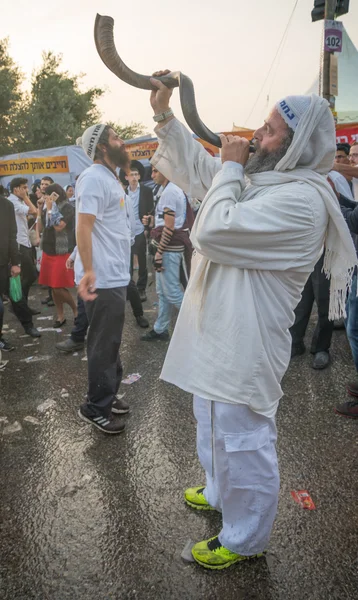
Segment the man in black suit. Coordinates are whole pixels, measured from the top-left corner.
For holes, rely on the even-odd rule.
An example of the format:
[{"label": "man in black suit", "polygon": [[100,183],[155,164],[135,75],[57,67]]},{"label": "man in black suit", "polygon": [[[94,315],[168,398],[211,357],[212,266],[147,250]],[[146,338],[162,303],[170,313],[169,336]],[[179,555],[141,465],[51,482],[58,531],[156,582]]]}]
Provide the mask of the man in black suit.
[{"label": "man in black suit", "polygon": [[[2,337],[2,333],[4,310],[2,296],[9,293],[9,282],[10,276],[15,277],[21,273],[21,268],[20,264],[21,258],[17,241],[17,228],[14,207],[11,201],[10,201],[2,195],[3,189],[0,185],[0,351],[10,351],[14,349],[12,345]],[[19,301],[15,302],[11,301],[12,307],[14,313],[25,329],[26,333],[32,334],[37,331],[37,337],[41,337],[39,332],[33,328],[32,313],[24,298]]]},{"label": "man in black suit", "polygon": [[153,194],[150,188],[140,183],[144,175],[145,170],[143,166],[139,161],[133,160],[130,165],[130,169],[126,175],[123,170],[120,173],[120,179],[124,185],[127,196],[132,205],[136,221],[135,243],[132,247],[131,258],[131,278],[133,278],[133,261],[134,255],[137,255],[139,268],[137,286],[142,303],[146,300],[146,289],[148,277],[146,254],[146,239],[145,228],[142,222],[144,216],[153,214],[154,210],[154,205]]}]

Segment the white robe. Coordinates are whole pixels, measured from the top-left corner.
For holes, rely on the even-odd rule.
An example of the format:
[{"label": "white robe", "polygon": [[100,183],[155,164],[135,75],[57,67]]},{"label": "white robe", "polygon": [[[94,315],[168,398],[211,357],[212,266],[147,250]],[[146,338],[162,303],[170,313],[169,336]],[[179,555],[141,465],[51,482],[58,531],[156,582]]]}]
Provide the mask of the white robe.
[{"label": "white robe", "polygon": [[220,159],[213,159],[180,122],[175,119],[157,131],[160,145],[151,163],[170,180],[182,188],[189,196],[204,199],[192,231],[191,239],[196,252],[193,259],[191,276],[162,371],[161,378],[187,391],[209,400],[247,405],[254,411],[268,417],[274,417],[282,392],[280,382],[289,364],[291,341],[289,327],[294,323],[294,311],[305,283],[322,251],[328,219],[328,214],[321,196],[313,186],[300,181],[256,188],[255,195],[245,179],[242,166],[236,163],[225,163],[223,169]]}]

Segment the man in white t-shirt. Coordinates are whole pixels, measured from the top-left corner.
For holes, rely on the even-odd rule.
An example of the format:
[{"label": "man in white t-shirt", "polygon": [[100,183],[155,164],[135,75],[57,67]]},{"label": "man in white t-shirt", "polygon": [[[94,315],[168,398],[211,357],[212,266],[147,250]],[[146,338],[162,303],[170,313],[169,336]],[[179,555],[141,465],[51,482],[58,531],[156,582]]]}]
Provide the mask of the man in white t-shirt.
[{"label": "man in white t-shirt", "polygon": [[[187,203],[185,194],[178,186],[172,183],[161,173],[153,167],[152,176],[154,182],[164,188],[155,209],[155,227],[151,234],[152,244],[156,249],[154,264],[156,272],[156,289],[159,300],[159,307],[157,319],[152,330],[141,337],[141,341],[169,340],[169,327],[173,304],[179,311],[184,294],[180,279],[180,268],[185,265],[184,256],[185,246],[181,239],[178,240],[178,232],[183,230],[186,221]],[[143,223],[147,226],[150,217],[144,216]],[[183,235],[189,240],[189,235],[184,230]]]},{"label": "man in white t-shirt", "polygon": [[75,263],[76,279],[79,275],[79,268],[83,273],[78,289],[79,295],[83,298],[89,323],[89,329],[87,337],[88,383],[87,402],[80,407],[79,414],[80,418],[92,424],[104,432],[111,434],[122,433],[125,424],[111,413],[123,414],[129,411],[128,405],[116,398],[122,375],[122,368],[119,352],[124,321],[126,294],[129,281],[131,242],[131,226],[123,189],[116,175],[116,168],[128,166],[128,158],[123,142],[111,127],[99,123],[87,129],[79,142],[86,153],[95,163],[85,170],[78,179],[76,187],[77,209],[77,238],[78,254]]}]

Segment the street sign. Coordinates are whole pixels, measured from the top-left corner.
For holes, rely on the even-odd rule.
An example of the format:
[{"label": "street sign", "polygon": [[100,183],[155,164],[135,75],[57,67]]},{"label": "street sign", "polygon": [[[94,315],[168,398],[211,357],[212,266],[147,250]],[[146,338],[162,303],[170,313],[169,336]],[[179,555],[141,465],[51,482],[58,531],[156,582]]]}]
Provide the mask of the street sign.
[{"label": "street sign", "polygon": [[342,44],[343,26],[342,22],[338,21],[330,20],[325,20],[324,45],[324,51],[333,52],[342,52]]}]

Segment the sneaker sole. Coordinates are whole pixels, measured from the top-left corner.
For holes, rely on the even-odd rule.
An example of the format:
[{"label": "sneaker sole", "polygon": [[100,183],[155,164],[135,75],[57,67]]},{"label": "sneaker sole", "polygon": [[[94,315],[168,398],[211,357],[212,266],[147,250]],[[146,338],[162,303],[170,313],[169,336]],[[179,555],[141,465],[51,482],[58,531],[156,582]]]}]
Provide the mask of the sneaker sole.
[{"label": "sneaker sole", "polygon": [[85,422],[90,424],[98,429],[104,433],[112,435],[123,433],[125,429],[114,431],[110,431],[102,428],[101,426],[85,416],[79,409],[78,412],[78,416]]},{"label": "sneaker sole", "polygon": [[351,419],[358,419],[358,415],[356,416],[348,415],[344,413],[339,412],[337,409],[334,409],[334,412],[338,415],[342,417],[348,418]]},{"label": "sneaker sole", "polygon": [[3,352],[10,352],[15,350],[15,347],[10,347],[12,348],[0,348],[0,351]]},{"label": "sneaker sole", "polygon": [[351,390],[347,387],[346,390],[347,388],[347,393],[351,396],[355,398],[358,398],[358,392],[355,392]]},{"label": "sneaker sole", "polygon": [[128,413],[130,409],[129,408],[127,409],[118,409],[112,408],[111,411],[112,413],[117,414],[126,414]]},{"label": "sneaker sole", "polygon": [[266,553],[261,553],[247,557],[240,557],[236,559],[221,565],[210,565],[201,561],[197,558],[195,556],[193,552],[192,551],[192,555],[196,563],[205,568],[211,570],[222,570],[228,568],[233,565],[238,563],[239,562],[244,562],[252,560],[255,560],[264,557]]},{"label": "sneaker sole", "polygon": [[203,504],[204,505],[197,504],[190,501],[186,498],[184,496],[184,500],[187,505],[197,510],[203,510],[212,511],[216,510],[215,508],[208,504],[207,505]]},{"label": "sneaker sole", "polygon": [[329,363],[323,366],[316,366],[312,365],[312,369],[317,370],[323,370],[327,368],[331,365],[330,361]]}]

